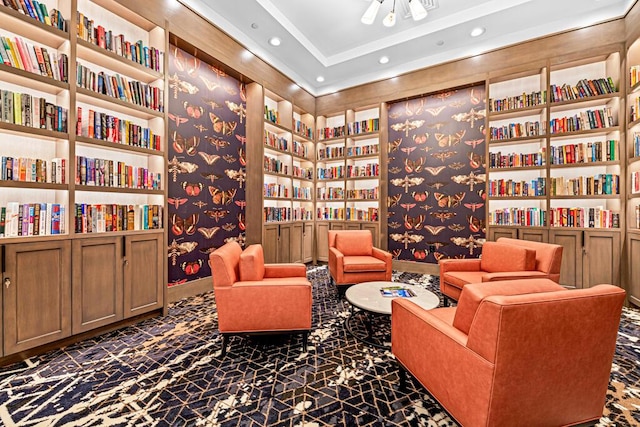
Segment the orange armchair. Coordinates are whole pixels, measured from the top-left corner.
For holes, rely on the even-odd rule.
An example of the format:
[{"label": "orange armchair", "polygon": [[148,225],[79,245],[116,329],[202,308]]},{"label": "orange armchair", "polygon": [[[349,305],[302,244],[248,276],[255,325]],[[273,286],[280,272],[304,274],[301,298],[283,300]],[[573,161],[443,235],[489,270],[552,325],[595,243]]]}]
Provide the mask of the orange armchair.
[{"label": "orange armchair", "polygon": [[373,241],[371,232],[367,230],[330,230],[328,234],[329,256],[329,269],[331,277],[336,285],[349,285],[369,281],[390,281],[392,270],[392,258],[391,254],[373,246]]},{"label": "orange armchair", "polygon": [[440,275],[440,290],[444,296],[445,306],[448,305],[448,299],[458,300],[464,286],[471,283],[534,278],[547,278],[555,282],[559,281],[563,247],[559,245],[508,238],[500,238],[495,242],[486,242],[483,246],[481,259],[445,259],[439,261]]},{"label": "orange armchair", "polygon": [[424,310],[408,299],[397,298],[392,301],[392,351],[399,363],[401,387],[404,387],[406,370],[414,376],[459,424],[467,427],[484,426],[555,426],[594,423],[602,416],[625,293],[622,289],[611,285],[599,285],[588,289],[567,290],[548,279],[532,279],[519,281],[502,281],[464,286],[457,306]]},{"label": "orange armchair", "polygon": [[226,354],[229,337],[233,335],[268,333],[286,333],[301,332],[303,336],[303,351],[306,352],[308,333],[311,327],[312,287],[306,276],[306,268],[304,264],[265,264],[261,245],[252,245],[243,250],[237,242],[229,242],[210,254],[210,263],[212,270],[213,285],[218,316],[218,328],[223,337],[222,356]]}]

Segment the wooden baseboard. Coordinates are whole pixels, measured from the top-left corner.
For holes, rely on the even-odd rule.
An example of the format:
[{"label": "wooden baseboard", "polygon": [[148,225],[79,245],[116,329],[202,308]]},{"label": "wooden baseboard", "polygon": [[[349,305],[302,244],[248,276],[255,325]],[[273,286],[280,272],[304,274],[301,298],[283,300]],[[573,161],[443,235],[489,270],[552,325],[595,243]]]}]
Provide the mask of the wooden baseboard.
[{"label": "wooden baseboard", "polygon": [[393,270],[394,270],[412,273],[426,274],[439,276],[439,268],[438,264],[422,263],[410,261],[392,260],[392,266]]},{"label": "wooden baseboard", "polygon": [[204,278],[198,279],[179,285],[172,286],[167,289],[167,295],[168,303],[172,303],[181,300],[181,299],[197,295],[213,290],[213,283],[211,277],[206,277]]}]

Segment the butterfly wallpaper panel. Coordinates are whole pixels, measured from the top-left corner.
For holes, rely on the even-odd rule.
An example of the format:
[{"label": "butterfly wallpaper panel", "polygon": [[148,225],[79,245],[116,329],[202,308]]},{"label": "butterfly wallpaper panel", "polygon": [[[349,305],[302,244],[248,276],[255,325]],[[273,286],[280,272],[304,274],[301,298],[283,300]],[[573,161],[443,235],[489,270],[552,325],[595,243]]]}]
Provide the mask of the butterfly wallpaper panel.
[{"label": "butterfly wallpaper panel", "polygon": [[486,170],[485,139],[485,85],[479,85],[468,88],[455,90],[390,104],[389,109],[388,228],[388,247],[395,259],[431,263],[435,263],[442,258],[476,258],[480,256],[486,230],[485,217],[485,192]]},{"label": "butterfly wallpaper panel", "polygon": [[170,286],[210,276],[211,272],[208,262],[209,253],[231,239],[244,244],[245,188],[246,97],[244,85],[221,70],[200,60],[175,46],[171,46],[169,59],[168,154],[168,278]]}]

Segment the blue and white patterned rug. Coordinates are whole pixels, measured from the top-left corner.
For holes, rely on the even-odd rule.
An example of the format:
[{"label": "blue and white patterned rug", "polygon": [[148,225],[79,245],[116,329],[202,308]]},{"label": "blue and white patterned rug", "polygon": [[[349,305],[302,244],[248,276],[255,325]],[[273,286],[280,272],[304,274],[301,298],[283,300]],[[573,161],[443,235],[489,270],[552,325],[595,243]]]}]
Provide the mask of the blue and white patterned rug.
[{"label": "blue and white patterned rug", "polygon": [[[345,332],[344,323],[350,312],[349,303],[335,298],[335,290],[330,284],[326,266],[308,269],[314,287],[313,328],[307,353],[302,354],[300,336],[260,339],[232,338],[227,357],[220,358],[221,339],[217,332],[216,310],[212,292],[171,304],[168,316],[156,318],[0,369],[0,425],[39,426],[344,426],[452,426],[456,425],[427,392],[412,380],[406,393],[399,391],[396,365],[389,350],[368,347]],[[625,308],[622,322],[602,426],[628,426],[640,424],[640,374],[639,363],[640,312]],[[394,273],[394,280],[418,284],[437,292],[437,278],[409,273]]]}]

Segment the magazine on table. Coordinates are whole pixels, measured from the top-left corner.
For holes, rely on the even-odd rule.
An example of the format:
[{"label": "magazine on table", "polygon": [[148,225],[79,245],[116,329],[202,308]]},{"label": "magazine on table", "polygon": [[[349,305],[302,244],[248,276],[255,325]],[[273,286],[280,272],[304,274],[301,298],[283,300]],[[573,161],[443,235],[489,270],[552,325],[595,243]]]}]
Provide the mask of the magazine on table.
[{"label": "magazine on table", "polygon": [[406,287],[402,286],[390,286],[386,287],[382,287],[380,290],[382,297],[404,297],[406,298],[415,297],[416,295],[412,290]]}]

